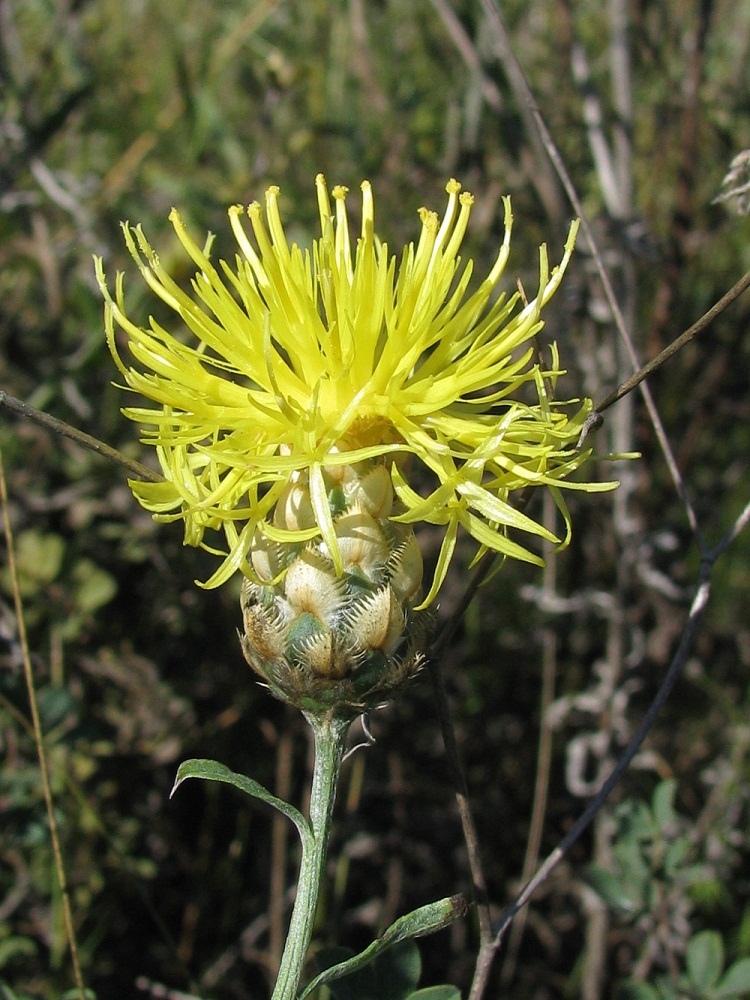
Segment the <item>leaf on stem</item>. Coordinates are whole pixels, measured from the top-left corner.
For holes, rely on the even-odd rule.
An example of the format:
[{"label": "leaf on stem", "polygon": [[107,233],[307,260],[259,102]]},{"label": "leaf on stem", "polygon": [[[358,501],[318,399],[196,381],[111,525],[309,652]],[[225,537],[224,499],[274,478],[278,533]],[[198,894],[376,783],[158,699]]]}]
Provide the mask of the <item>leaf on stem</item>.
[{"label": "leaf on stem", "polygon": [[300,995],[299,1000],[303,1000],[317,987],[357,971],[388,949],[400,942],[428,935],[447,926],[468,911],[469,905],[464,895],[460,894],[427,904],[399,918],[378,938],[362,952],[323,971],[310,983]]},{"label": "leaf on stem", "polygon": [[264,786],[244,775],[234,772],[224,765],[216,761],[208,759],[188,759],[179,766],[174,785],[170,793],[170,799],[182,782],[189,778],[198,778],[230,784],[247,794],[272,806],[292,821],[297,828],[303,844],[313,835],[309,823],[295,807],[270,793]]}]

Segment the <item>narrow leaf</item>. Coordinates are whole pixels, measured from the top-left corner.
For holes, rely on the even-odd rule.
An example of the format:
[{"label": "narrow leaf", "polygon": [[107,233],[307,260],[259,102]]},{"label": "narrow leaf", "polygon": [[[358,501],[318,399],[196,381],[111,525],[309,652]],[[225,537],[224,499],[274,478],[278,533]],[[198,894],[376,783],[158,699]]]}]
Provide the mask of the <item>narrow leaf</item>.
[{"label": "narrow leaf", "polygon": [[208,759],[188,759],[179,766],[174,785],[170,793],[170,799],[183,781],[189,778],[196,778],[230,784],[249,795],[270,805],[289,818],[296,826],[304,844],[312,835],[309,824],[302,814],[292,805],[270,793],[264,786],[246,776],[232,771],[221,763]]},{"label": "narrow leaf", "polygon": [[[328,990],[333,1000],[407,1000],[415,990],[421,974],[421,959],[417,945],[408,939],[399,943],[376,957],[365,966],[328,984]],[[354,956],[350,950],[339,948],[324,949],[315,956],[317,966],[324,970]]]},{"label": "narrow leaf", "polygon": [[356,971],[368,964],[378,955],[399,942],[428,935],[449,925],[452,921],[468,912],[469,904],[463,894],[445,898],[418,908],[396,920],[386,931],[361,953],[324,971],[314,978],[300,995],[299,1000],[304,1000],[315,988]]}]

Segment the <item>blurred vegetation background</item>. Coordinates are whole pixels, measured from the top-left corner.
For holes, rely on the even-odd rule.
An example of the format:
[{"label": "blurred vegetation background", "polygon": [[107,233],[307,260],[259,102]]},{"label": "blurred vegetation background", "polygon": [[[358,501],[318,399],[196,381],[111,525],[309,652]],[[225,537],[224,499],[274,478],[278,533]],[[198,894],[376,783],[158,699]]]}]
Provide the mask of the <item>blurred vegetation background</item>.
[{"label": "blurred vegetation background", "polygon": [[[125,269],[129,312],[146,322],[152,303],[124,248],[118,221],[140,222],[178,281],[191,277],[166,217],[175,204],[194,233],[214,231],[218,256],[234,254],[225,209],[279,183],[288,235],[305,242],[315,235],[314,175],[349,186],[354,218],[360,180],[374,182],[377,230],[393,249],[416,237],[421,204],[443,212],[445,182],[454,175],[477,197],[468,242],[480,273],[493,261],[502,231],[501,195],[511,194],[516,224],[506,282],[534,290],[540,241],[557,260],[572,213],[530,125],[508,59],[483,0],[171,0],[0,0],[0,387],[142,459],[136,429],[121,416],[91,257],[100,253],[109,274]],[[180,526],[158,526],[135,505],[120,469],[60,437],[1,413],[0,434],[33,660],[85,980],[101,1000],[184,994],[218,1000],[253,1000],[269,995],[296,870],[295,843],[280,821],[223,787],[191,783],[168,801],[177,764],[186,756],[214,757],[298,803],[304,800],[309,751],[305,726],[256,684],[238,649],[238,585],[206,593],[193,584],[211,573],[209,556],[183,548]],[[598,450],[640,450],[644,458],[623,468],[619,494],[574,501],[574,541],[544,572],[509,564],[479,593],[445,667],[487,867],[490,897],[500,911],[518,888],[531,828],[547,853],[575,820],[653,696],[682,630],[700,556],[641,401],[632,395],[607,415]],[[750,219],[712,202],[733,157],[750,146],[750,4],[745,0],[500,0],[510,40],[587,210],[642,358],[651,357],[704,312],[750,265]],[[716,929],[731,960],[750,954],[748,537],[740,536],[716,568],[714,599],[686,673],[612,808],[544,886],[497,966],[488,995],[534,999],[609,996],[627,976],[645,982],[680,968],[693,935]],[[377,742],[347,763],[315,945],[361,946],[403,911],[470,886],[466,857],[428,682],[424,681],[370,720]],[[73,985],[29,716],[8,572],[0,570],[0,747],[0,980],[20,996],[56,998]],[[746,295],[650,382],[702,530],[715,541],[748,502],[750,301]],[[549,309],[545,341],[556,340],[567,371],[559,394],[603,397],[630,371],[582,241],[569,277]],[[671,869],[647,835],[621,832],[636,799],[650,800],[659,779],[677,780],[675,830],[689,846]],[[469,919],[421,943],[425,985],[446,981],[469,990],[477,935]],[[615,890],[593,892],[590,862],[643,888],[614,907]],[[456,569],[441,602],[448,615],[467,577]],[[549,787],[536,778],[540,732]]]}]

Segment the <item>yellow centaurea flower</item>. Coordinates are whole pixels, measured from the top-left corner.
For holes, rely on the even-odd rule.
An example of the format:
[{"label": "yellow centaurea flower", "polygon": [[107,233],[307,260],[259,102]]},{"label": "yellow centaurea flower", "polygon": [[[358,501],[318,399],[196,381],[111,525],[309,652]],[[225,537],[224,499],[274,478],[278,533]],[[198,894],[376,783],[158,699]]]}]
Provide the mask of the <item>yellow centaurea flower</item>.
[{"label": "yellow centaurea flower", "polygon": [[[247,210],[252,238],[245,227],[240,205],[228,210],[239,251],[232,264],[213,261],[188,233],[176,209],[169,215],[179,240],[197,269],[188,294],[171,278],[139,227],[123,226],[127,246],[152,291],[177,314],[190,339],[187,344],[152,319],[146,329],[126,315],[121,274],[111,295],[99,261],[97,273],[105,299],[108,344],[127,387],[156,404],[156,408],[130,407],[123,412],[144,427],[143,441],[155,447],[165,479],[163,483],[130,482],[137,499],[160,520],[184,520],[185,543],[203,546],[223,556],[220,566],[204,586],[217,587],[237,571],[258,582],[251,546],[284,543],[300,546],[318,539],[340,575],[344,566],[332,484],[354,466],[384,465],[397,499],[389,520],[401,524],[432,523],[446,528],[435,576],[421,607],[432,603],[447,572],[460,526],[478,542],[480,556],[489,550],[539,564],[540,558],[508,535],[509,529],[556,541],[549,531],[513,506],[510,494],[528,486],[548,486],[568,521],[560,486],[600,491],[613,485],[565,481],[587,457],[574,449],[591,402],[557,403],[552,394],[559,371],[556,353],[548,372],[532,362],[534,336],[542,329],[541,311],[556,291],[572,253],[577,224],[572,225],[560,264],[550,271],[545,247],[540,248],[539,289],[531,301],[494,292],[508,259],[513,218],[509,199],[504,198],[505,234],[493,266],[474,292],[467,292],[474,266],[458,256],[474,200],[454,179],[447,186],[448,202],[444,217],[422,208],[419,243],[406,245],[398,261],[375,235],[373,194],[369,182],[362,183],[362,226],[355,248],[351,246],[344,186],[329,191],[321,175],[316,180],[321,235],[308,251],[286,240],[275,186],[266,191],[265,211],[255,202]],[[290,487],[304,484],[303,516],[288,515]],[[421,464],[433,486],[426,496],[417,491],[414,473]],[[124,331],[134,364],[124,362],[116,341],[116,325]],[[206,529],[225,532],[226,548],[220,551],[206,542]],[[519,401],[517,391],[528,383],[536,401]]]}]

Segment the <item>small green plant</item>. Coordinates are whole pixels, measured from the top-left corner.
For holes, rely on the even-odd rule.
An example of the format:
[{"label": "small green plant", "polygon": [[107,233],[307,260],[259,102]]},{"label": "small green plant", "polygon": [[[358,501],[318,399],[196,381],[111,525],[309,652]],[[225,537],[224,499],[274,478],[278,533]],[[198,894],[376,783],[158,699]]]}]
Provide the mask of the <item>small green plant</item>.
[{"label": "small green plant", "polygon": [[[636,975],[621,985],[618,995],[623,1000],[721,1000],[750,994],[750,958],[742,958],[726,966],[724,940],[716,930],[692,931],[696,896],[706,896],[717,877],[711,865],[697,858],[699,847],[688,820],[675,809],[676,782],[671,778],[656,786],[650,804],[634,798],[628,799],[616,809],[614,818],[618,828],[613,847],[613,866],[609,869],[599,866],[589,866],[588,883],[606,903],[633,928],[640,943],[639,967],[645,970],[640,978]],[[656,973],[659,966],[666,971]]]},{"label": "small green plant", "polygon": [[713,930],[704,930],[694,935],[687,944],[684,968],[677,976],[672,972],[657,977],[653,984],[630,981],[623,985],[618,995],[621,1000],[677,1000],[684,997],[693,1000],[725,1000],[750,995],[750,958],[743,958],[726,967],[724,944],[720,934]]}]

